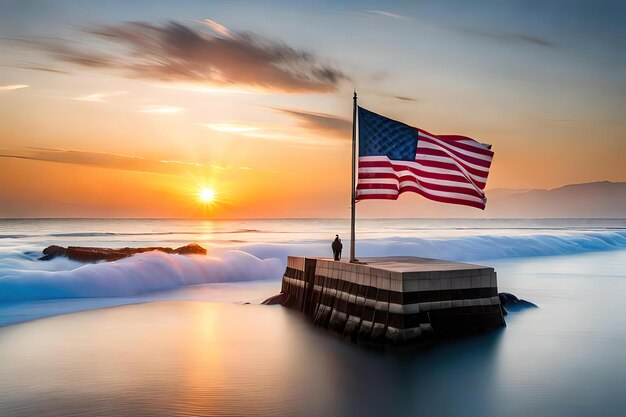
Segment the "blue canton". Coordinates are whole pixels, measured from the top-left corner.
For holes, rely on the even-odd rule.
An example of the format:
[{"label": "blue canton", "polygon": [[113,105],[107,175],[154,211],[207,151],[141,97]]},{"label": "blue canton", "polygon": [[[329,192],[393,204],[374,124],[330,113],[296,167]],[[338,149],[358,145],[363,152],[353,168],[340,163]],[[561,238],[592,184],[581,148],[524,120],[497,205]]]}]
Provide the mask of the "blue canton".
[{"label": "blue canton", "polygon": [[369,111],[358,106],[359,132],[359,156],[386,156],[392,160],[396,160],[415,161],[418,138],[418,130],[412,127]]}]

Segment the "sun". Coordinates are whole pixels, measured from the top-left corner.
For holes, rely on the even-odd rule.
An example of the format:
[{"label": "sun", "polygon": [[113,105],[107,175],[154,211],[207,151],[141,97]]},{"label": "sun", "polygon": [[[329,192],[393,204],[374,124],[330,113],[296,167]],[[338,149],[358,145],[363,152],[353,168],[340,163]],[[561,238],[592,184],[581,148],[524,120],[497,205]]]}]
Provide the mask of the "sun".
[{"label": "sun", "polygon": [[206,203],[211,203],[215,201],[215,190],[211,188],[203,188],[199,190],[198,196],[201,202]]}]

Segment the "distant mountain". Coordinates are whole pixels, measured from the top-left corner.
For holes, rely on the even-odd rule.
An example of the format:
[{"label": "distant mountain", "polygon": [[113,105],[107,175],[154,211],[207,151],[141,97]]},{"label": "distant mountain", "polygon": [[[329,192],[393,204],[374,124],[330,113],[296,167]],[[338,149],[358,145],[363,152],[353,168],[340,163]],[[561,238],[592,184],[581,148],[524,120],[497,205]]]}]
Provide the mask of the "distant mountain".
[{"label": "distant mountain", "polygon": [[626,182],[609,182],[605,181],[579,184],[572,184],[549,190],[540,189],[524,190],[516,190],[497,189],[486,192],[489,200],[485,212],[488,217],[603,217],[626,218]]},{"label": "distant mountain", "polygon": [[396,203],[380,200],[370,200],[365,203],[359,203],[358,216],[364,217],[449,218],[626,218],[626,182],[605,182],[573,184],[551,189],[490,189],[486,192],[488,200],[486,210],[480,210],[464,206],[438,203],[424,198],[414,193],[404,193]]}]

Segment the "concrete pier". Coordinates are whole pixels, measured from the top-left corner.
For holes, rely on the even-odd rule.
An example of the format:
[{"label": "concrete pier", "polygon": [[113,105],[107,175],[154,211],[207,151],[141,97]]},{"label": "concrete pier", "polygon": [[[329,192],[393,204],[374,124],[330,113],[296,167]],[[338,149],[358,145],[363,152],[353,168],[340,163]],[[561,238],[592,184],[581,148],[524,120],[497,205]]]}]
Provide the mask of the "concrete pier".
[{"label": "concrete pier", "polygon": [[417,257],[396,257],[366,258],[357,264],[323,258],[307,257],[289,257],[287,267],[283,277],[281,293],[284,305],[297,309],[311,318],[315,324],[329,328],[357,340],[399,345],[422,341],[435,335],[445,335],[501,327],[505,324],[498,294],[496,273],[493,268],[477,265]]}]

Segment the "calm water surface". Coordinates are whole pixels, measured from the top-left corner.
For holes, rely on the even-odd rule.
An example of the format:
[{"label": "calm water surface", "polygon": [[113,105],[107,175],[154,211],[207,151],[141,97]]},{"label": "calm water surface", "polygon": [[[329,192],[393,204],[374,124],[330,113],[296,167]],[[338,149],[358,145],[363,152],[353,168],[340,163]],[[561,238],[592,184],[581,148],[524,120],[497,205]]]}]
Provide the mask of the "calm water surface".
[{"label": "calm water surface", "polygon": [[[59,304],[79,303],[88,310],[0,327],[0,416],[117,416],[121,415],[242,416],[407,416],[424,415],[451,416],[621,416],[626,408],[626,303],[626,249],[619,249],[619,238],[605,225],[558,228],[554,231],[544,224],[538,232],[556,245],[563,243],[562,236],[577,234],[567,246],[572,252],[559,256],[504,256],[485,262],[498,269],[500,290],[511,292],[540,306],[509,313],[505,329],[466,338],[450,340],[427,349],[398,352],[380,351],[353,344],[312,325],[299,314],[278,306],[247,305],[244,301],[256,302],[279,291],[280,279],[185,286],[156,294],[137,295],[136,304],[93,310],[107,304],[100,299],[30,300],[0,303],[0,314],[16,314],[33,309],[58,308]],[[515,230],[474,231],[435,230],[438,239],[443,237],[459,244],[458,237],[538,236],[518,226]],[[36,233],[22,230],[23,238],[11,238],[11,254],[17,245],[32,249],[53,238],[50,231],[37,232],[47,237],[32,237]],[[605,250],[575,249],[599,232],[617,246]],[[15,274],[16,266],[27,268],[29,264],[16,263],[7,250],[5,259],[0,258],[0,272]],[[277,239],[273,244],[288,244],[289,239]],[[65,271],[77,266],[55,265]],[[28,279],[51,277],[27,274]],[[419,232],[422,239],[429,239],[428,232]]]}]

